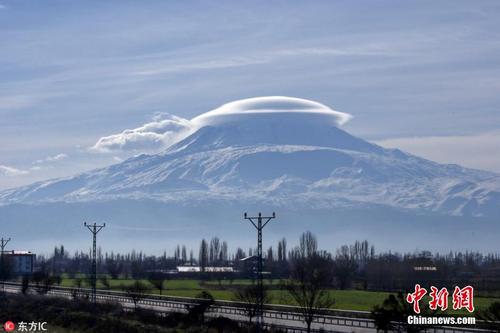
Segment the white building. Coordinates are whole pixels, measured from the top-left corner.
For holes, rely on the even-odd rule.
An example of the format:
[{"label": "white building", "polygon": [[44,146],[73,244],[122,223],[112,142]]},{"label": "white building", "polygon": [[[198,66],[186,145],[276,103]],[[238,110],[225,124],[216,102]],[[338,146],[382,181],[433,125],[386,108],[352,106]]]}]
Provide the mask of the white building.
[{"label": "white building", "polygon": [[[202,272],[202,270],[200,266],[177,266],[177,270],[179,273],[188,272]],[[205,272],[234,272],[234,271],[233,267],[216,267],[208,266],[210,267],[205,267]]]}]

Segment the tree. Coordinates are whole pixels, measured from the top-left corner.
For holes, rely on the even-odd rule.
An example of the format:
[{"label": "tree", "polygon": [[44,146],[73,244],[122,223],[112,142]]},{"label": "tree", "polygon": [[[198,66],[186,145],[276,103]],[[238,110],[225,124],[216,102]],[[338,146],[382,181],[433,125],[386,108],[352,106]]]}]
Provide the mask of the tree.
[{"label": "tree", "polygon": [[134,304],[134,307],[137,311],[139,301],[144,298],[146,293],[149,289],[143,282],[135,280],[134,283],[128,286],[123,286],[122,284],[122,290],[124,290],[127,295],[127,296],[131,298]]},{"label": "tree", "polygon": [[220,249],[219,260],[222,263],[220,264],[226,265],[226,264],[228,260],[228,245],[226,241],[223,241]]},{"label": "tree", "polygon": [[307,231],[302,234],[300,238],[299,249],[300,256],[305,257],[310,257],[314,255],[317,251],[317,240],[315,236],[309,231]]},{"label": "tree", "polygon": [[213,237],[210,242],[209,253],[209,262],[212,266],[213,265],[219,262],[221,245],[220,240],[218,237]]},{"label": "tree", "polygon": [[2,282],[2,286],[4,281],[10,279],[12,276],[13,269],[12,268],[12,264],[10,256],[6,256],[3,252],[0,255],[1,256],[0,265],[0,279]]},{"label": "tree", "polygon": [[177,246],[174,252],[174,256],[175,264],[178,265],[178,262],[179,264],[181,254],[180,245],[177,245]]},{"label": "tree", "polygon": [[21,290],[22,294],[27,294],[29,289],[30,280],[28,276],[27,275],[23,275],[22,280],[22,285]]},{"label": "tree", "polygon": [[142,260],[133,260],[131,263],[130,268],[132,277],[135,279],[141,278],[144,277],[145,273],[145,272],[144,268],[142,264]]},{"label": "tree", "polygon": [[79,276],[77,276],[73,281],[73,283],[76,288],[72,290],[72,294],[75,299],[80,295],[81,290],[83,283],[83,278]]},{"label": "tree", "polygon": [[291,279],[284,282],[284,287],[293,299],[298,305],[304,321],[307,326],[307,332],[311,332],[311,324],[315,317],[322,309],[329,308],[334,304],[334,300],[330,295],[327,288],[331,284],[332,278],[332,273],[331,269],[332,263],[330,256],[325,253],[309,252],[310,256],[297,256],[292,259]]},{"label": "tree", "polygon": [[246,255],[244,251],[239,246],[236,251],[236,253],[234,257],[234,261],[237,262],[242,259],[246,257]]},{"label": "tree", "polygon": [[202,323],[204,322],[205,315],[206,311],[215,303],[213,296],[209,293],[204,291],[195,296],[196,300],[194,303],[187,305],[188,316],[192,321]]},{"label": "tree", "polygon": [[[239,288],[234,292],[234,300],[238,302],[242,303],[243,308],[245,313],[249,319],[248,326],[249,324],[249,329],[251,328],[252,320],[258,313],[259,307],[259,286],[256,284],[252,284],[245,287]],[[269,294],[267,288],[263,287],[263,303],[269,303],[271,299]]]},{"label": "tree", "polygon": [[100,281],[104,288],[107,288],[105,289],[109,290],[111,286],[110,287],[110,282],[107,276],[108,275],[102,275],[99,280],[100,280]]},{"label": "tree", "polygon": [[201,271],[204,272],[206,267],[207,267],[208,261],[208,245],[205,239],[202,239],[200,246],[199,253],[199,264],[201,268]]},{"label": "tree", "polygon": [[33,273],[32,278],[36,292],[41,295],[47,294],[52,288],[52,286],[55,282],[55,279],[49,275],[46,271],[41,270]]},{"label": "tree", "polygon": [[184,265],[187,261],[187,252],[186,247],[184,244],[182,247],[181,258],[182,258],[182,262]]},{"label": "tree", "polygon": [[57,274],[57,275],[52,276],[52,278],[55,284],[58,284],[56,285],[60,286],[63,280],[61,275]]},{"label": "tree", "polygon": [[110,259],[106,261],[106,265],[108,273],[111,275],[112,279],[118,279],[120,273],[122,273],[122,265],[115,260],[114,259]]},{"label": "tree", "polygon": [[355,258],[352,252],[348,246],[344,245],[338,250],[335,258],[334,265],[334,273],[340,284],[340,289],[345,289],[349,286],[351,277],[356,271],[358,266],[356,262]]},{"label": "tree", "polygon": [[479,313],[479,317],[487,323],[489,327],[492,331],[500,331],[500,302],[494,302],[490,304],[490,305],[486,310],[482,311]]},{"label": "tree", "polygon": [[164,289],[166,277],[164,274],[160,273],[151,273],[148,278],[148,280],[155,288],[159,290],[161,296]]},{"label": "tree", "polygon": [[[407,302],[403,294],[400,291],[396,296],[391,294],[383,303],[381,306],[377,305],[372,311],[372,317],[373,317],[378,331],[389,332],[401,332],[415,333],[420,332],[426,329],[426,327],[422,325],[411,325],[407,323],[408,316],[415,315],[412,305]],[[426,317],[432,315],[426,307],[421,307],[421,315]]]},{"label": "tree", "polygon": [[193,266],[194,262],[194,256],[192,248],[190,251],[189,260],[191,266]]},{"label": "tree", "polygon": [[278,261],[283,262],[287,260],[287,242],[285,238],[283,238],[279,241],[278,246]]},{"label": "tree", "polygon": [[82,289],[81,288],[83,284],[83,278],[79,276],[74,279],[74,284],[78,289]]},{"label": "tree", "polygon": [[287,251],[287,243],[285,238],[284,238],[278,242],[277,259],[277,273],[278,273],[280,277],[284,277],[288,276],[288,272]]}]

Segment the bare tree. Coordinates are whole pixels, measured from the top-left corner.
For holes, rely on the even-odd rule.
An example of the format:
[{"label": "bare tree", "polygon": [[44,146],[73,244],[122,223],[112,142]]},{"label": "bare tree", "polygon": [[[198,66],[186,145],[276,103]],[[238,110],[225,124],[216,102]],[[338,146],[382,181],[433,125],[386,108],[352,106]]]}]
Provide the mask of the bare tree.
[{"label": "bare tree", "polygon": [[298,306],[302,315],[303,319],[307,326],[307,332],[311,332],[311,325],[315,317],[322,309],[329,308],[334,304],[334,300],[330,295],[327,289],[331,283],[332,279],[332,273],[331,269],[332,263],[330,256],[325,253],[319,253],[313,252],[310,256],[304,257],[297,256],[292,259],[291,279],[284,282],[284,287],[289,293]]},{"label": "bare tree", "polygon": [[73,284],[76,288],[72,290],[72,295],[75,299],[80,296],[81,290],[83,283],[84,282],[82,277],[81,276],[78,276],[73,280]]},{"label": "bare tree", "polygon": [[353,247],[349,248],[346,244],[338,250],[335,258],[334,267],[334,273],[340,285],[340,289],[346,289],[350,283],[351,277],[356,271],[358,266],[355,257],[355,251]]},{"label": "bare tree", "polygon": [[234,256],[234,261],[236,262],[246,257],[246,255],[244,251],[239,246],[236,251],[236,254]]},{"label": "bare tree", "polygon": [[51,290],[54,283],[55,283],[55,279],[49,275],[46,271],[42,270],[34,273],[33,272],[32,279],[36,292],[41,295],[45,295],[46,294]]},{"label": "bare tree", "polygon": [[479,318],[485,322],[489,328],[493,331],[499,331],[500,333],[500,302],[492,302],[488,308],[479,312]]},{"label": "bare tree", "polygon": [[175,248],[174,256],[175,264],[177,265],[179,263],[181,255],[180,245],[177,245],[176,250]]},{"label": "bare tree", "polygon": [[105,289],[109,290],[111,286],[110,283],[110,282],[107,275],[102,275],[99,280]]},{"label": "bare tree", "polygon": [[187,250],[185,245],[183,245],[182,247],[181,254],[182,262],[184,265],[187,261]]},{"label": "bare tree", "polygon": [[[234,300],[241,303],[245,312],[249,319],[248,325],[251,330],[252,320],[257,314],[259,309],[259,288],[257,284],[252,284],[242,288],[238,288],[234,293]],[[263,288],[263,303],[269,303],[271,299],[267,288]]]},{"label": "bare tree", "polygon": [[226,241],[223,241],[220,250],[219,259],[220,263],[225,265],[227,263],[228,259],[228,245]]},{"label": "bare tree", "polygon": [[299,248],[299,252],[300,256],[305,257],[310,257],[314,255],[317,251],[317,240],[315,236],[309,231],[305,231],[301,236],[300,239]]},{"label": "bare tree", "polygon": [[112,279],[117,279],[122,271],[123,269],[122,265],[115,260],[114,259],[110,259],[106,261],[106,265],[108,273],[111,275]]},{"label": "bare tree", "polygon": [[30,283],[29,276],[25,275],[23,275],[22,280],[22,285],[21,290],[22,294],[27,294],[30,286]]},{"label": "bare tree", "polygon": [[219,261],[220,251],[221,246],[220,239],[217,237],[213,237],[210,242],[209,253],[209,261],[212,265]]},{"label": "bare tree", "polygon": [[197,295],[196,294],[196,299],[193,303],[186,306],[188,311],[188,316],[192,322],[196,322],[203,323],[205,318],[205,314],[214,303],[215,302],[213,297],[208,291],[203,291]]},{"label": "bare tree", "polygon": [[145,284],[140,281],[135,281],[134,283],[128,286],[123,286],[122,284],[122,289],[126,292],[127,296],[131,298],[134,304],[134,307],[137,311],[139,301],[144,298],[146,293],[149,289]]},{"label": "bare tree", "polygon": [[287,259],[287,242],[285,238],[282,238],[281,242],[282,248],[282,261],[286,261]]},{"label": "bare tree", "polygon": [[148,280],[155,288],[159,290],[160,295],[162,295],[163,290],[165,289],[165,285],[166,277],[164,274],[160,273],[151,273],[148,278]]},{"label": "bare tree", "polygon": [[199,264],[201,268],[201,271],[204,272],[206,267],[208,263],[208,245],[205,239],[202,239],[200,246],[199,253]]}]

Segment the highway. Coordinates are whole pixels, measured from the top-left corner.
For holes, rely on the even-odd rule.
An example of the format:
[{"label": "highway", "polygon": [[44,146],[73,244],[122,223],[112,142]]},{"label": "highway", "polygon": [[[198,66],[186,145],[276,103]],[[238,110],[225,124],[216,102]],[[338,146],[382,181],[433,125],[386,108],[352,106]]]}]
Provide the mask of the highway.
[{"label": "highway", "polygon": [[[344,333],[348,332],[361,333],[377,333],[373,320],[368,318],[369,312],[352,311],[326,310],[316,317],[312,325],[313,330],[318,332],[321,328],[324,332]],[[275,325],[294,333],[305,332],[305,325],[299,312],[294,307],[279,305],[266,305],[263,322],[267,325]],[[181,312],[186,312],[189,305],[197,304],[197,300],[192,298],[149,295],[145,295],[138,302],[140,307],[153,310],[160,313]],[[223,301],[216,301],[207,313],[206,317],[216,317],[221,316],[241,322],[248,322],[248,318],[241,306],[237,302]],[[122,304],[125,308],[130,309],[134,307],[132,299],[125,292],[99,290],[96,297],[99,302],[112,301]],[[71,298],[77,289],[80,296],[90,295],[91,289],[80,289],[61,287],[52,287],[48,294]],[[447,327],[433,328],[428,332],[437,333],[483,333],[489,331],[460,327]],[[19,293],[21,287],[19,283],[5,282],[5,292]]]}]

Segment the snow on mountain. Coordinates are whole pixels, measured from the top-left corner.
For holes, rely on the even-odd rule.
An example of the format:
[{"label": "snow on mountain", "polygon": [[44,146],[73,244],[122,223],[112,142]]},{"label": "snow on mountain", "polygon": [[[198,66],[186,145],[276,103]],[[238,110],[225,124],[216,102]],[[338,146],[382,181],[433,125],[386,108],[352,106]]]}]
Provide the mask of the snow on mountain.
[{"label": "snow on mountain", "polygon": [[466,216],[497,216],[500,212],[500,176],[493,173],[463,168],[456,165],[443,165],[408,154],[396,149],[387,149],[353,136],[339,127],[349,119],[351,115],[335,111],[319,103],[296,98],[280,97],[262,97],[233,102],[189,120],[183,121],[183,135],[170,135],[177,138],[167,149],[158,154],[137,156],[115,165],[63,179],[51,180],[0,192],[0,204],[55,202],[93,202],[126,199],[148,199],[172,203],[192,203],[216,200],[220,202],[264,202],[280,207],[297,205],[322,208],[379,205],[414,210]]}]

